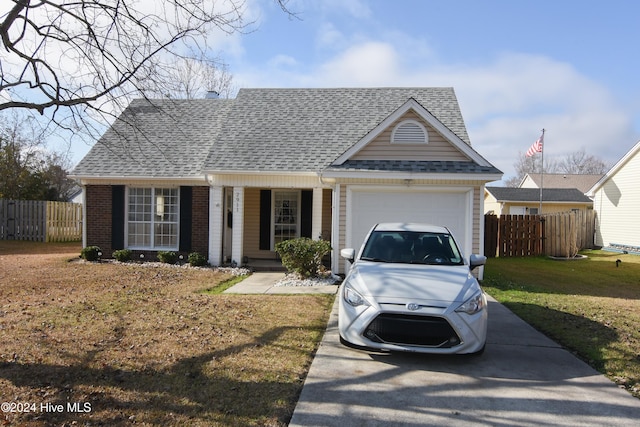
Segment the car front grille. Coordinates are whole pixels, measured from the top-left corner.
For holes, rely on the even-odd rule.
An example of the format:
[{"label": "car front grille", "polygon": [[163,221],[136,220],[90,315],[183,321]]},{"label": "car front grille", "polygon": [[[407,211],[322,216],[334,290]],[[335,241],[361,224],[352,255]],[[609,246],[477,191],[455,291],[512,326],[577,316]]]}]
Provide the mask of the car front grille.
[{"label": "car front grille", "polygon": [[372,321],[364,332],[364,336],[370,340],[382,343],[448,348],[455,346],[461,343],[460,338],[446,319],[440,317],[386,313],[382,313]]}]

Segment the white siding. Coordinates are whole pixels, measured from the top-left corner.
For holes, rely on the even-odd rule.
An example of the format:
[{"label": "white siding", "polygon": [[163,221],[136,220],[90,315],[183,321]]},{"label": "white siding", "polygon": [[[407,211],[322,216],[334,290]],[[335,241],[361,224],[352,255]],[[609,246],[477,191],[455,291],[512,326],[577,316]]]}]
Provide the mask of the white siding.
[{"label": "white siding", "polygon": [[[365,147],[350,158],[354,160],[410,160],[469,161],[469,158],[451,143],[425,122],[421,120],[419,116],[411,111],[404,115],[374,139]],[[428,143],[419,144],[414,142],[402,144],[397,142],[392,143],[392,132],[395,126],[405,120],[413,120],[422,124],[428,132]]]},{"label": "white siding", "polygon": [[605,247],[612,243],[636,246],[640,246],[640,223],[638,219],[640,211],[640,186],[638,186],[638,177],[640,177],[640,157],[637,153],[633,157],[605,182],[601,188],[595,193],[594,208],[597,212],[598,225],[596,231],[596,243]]},{"label": "white siding", "polygon": [[528,176],[527,176],[519,187],[522,188],[539,188],[537,184]]}]

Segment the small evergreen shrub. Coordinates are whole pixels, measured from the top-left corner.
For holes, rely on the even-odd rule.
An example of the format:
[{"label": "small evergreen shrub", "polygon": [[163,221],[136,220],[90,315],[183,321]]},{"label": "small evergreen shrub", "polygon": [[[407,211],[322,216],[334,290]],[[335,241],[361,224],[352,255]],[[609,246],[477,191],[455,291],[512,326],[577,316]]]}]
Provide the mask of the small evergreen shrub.
[{"label": "small evergreen shrub", "polygon": [[318,276],[322,266],[322,258],[331,251],[330,241],[322,240],[313,240],[309,238],[298,238],[276,243],[275,250],[281,258],[283,266],[290,272],[295,273],[305,278]]},{"label": "small evergreen shrub", "polygon": [[112,253],[112,257],[118,261],[121,262],[127,262],[131,260],[132,256],[132,251],[128,249],[120,249],[122,250],[117,250]]},{"label": "small evergreen shrub", "polygon": [[176,263],[178,259],[178,255],[174,252],[170,251],[160,251],[157,253],[157,257],[160,262],[170,264],[174,264]]},{"label": "small evergreen shrub", "polygon": [[205,256],[198,252],[193,252],[188,255],[188,261],[191,266],[197,267],[204,266],[208,264],[207,260]]},{"label": "small evergreen shrub", "polygon": [[101,250],[98,246],[87,246],[81,250],[80,257],[88,261],[96,261],[100,258]]}]

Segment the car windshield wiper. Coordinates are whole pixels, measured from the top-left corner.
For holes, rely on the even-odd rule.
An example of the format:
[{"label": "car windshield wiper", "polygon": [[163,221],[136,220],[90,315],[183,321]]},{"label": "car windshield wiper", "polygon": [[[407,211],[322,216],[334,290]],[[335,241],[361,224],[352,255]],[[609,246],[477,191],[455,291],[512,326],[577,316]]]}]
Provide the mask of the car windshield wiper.
[{"label": "car windshield wiper", "polygon": [[385,263],[389,262],[388,260],[379,258],[367,257],[361,257],[360,259],[365,261],[380,262],[385,262]]}]

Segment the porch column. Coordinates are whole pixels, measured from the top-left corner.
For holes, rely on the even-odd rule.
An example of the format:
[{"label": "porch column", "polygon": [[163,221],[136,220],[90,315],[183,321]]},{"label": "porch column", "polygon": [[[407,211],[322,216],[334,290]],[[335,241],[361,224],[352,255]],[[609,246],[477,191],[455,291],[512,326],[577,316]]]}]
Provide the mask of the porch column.
[{"label": "porch column", "polygon": [[214,266],[219,266],[222,262],[222,244],[224,215],[223,208],[223,193],[224,195],[223,187],[219,186],[210,186],[209,209],[209,263]]},{"label": "porch column", "polygon": [[244,207],[244,187],[233,187],[233,218],[232,241],[232,262],[236,262],[237,266],[242,266],[243,251]]},{"label": "porch column", "polygon": [[[322,232],[322,214],[323,192],[323,188],[313,188],[312,207],[312,231],[311,236],[313,240],[320,239]],[[329,239],[329,236],[321,236],[325,239]]]},{"label": "porch column", "polygon": [[340,211],[341,207],[340,205],[341,195],[340,197],[341,185],[336,184],[332,192],[332,229],[331,233],[332,253],[332,261],[331,270],[333,274],[341,274],[341,262],[340,251],[341,247],[340,230]]}]

